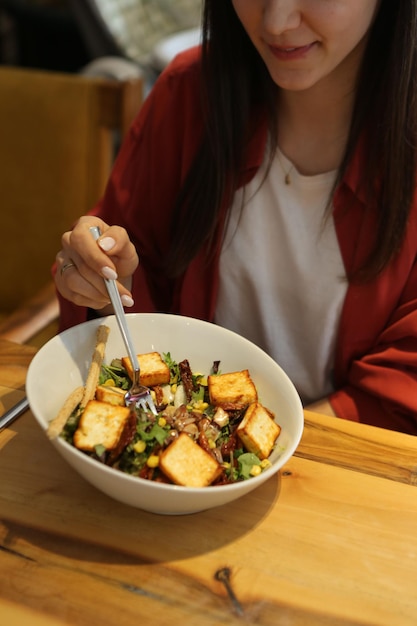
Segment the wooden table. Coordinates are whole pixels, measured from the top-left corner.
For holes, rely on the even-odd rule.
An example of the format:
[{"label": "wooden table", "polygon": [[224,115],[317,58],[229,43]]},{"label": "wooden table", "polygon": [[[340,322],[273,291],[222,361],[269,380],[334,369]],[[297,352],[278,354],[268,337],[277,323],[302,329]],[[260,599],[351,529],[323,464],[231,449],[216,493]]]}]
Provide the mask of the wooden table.
[{"label": "wooden table", "polygon": [[[297,452],[280,474],[249,495],[228,506],[189,516],[169,517],[153,515],[115,502],[86,483],[60,458],[28,411],[0,435],[0,623],[9,626],[65,625],[212,625],[255,624],[279,626],[416,625],[417,615],[417,438],[306,412],[305,432]],[[0,340],[0,400],[6,407],[22,397],[26,369],[34,350]]]}]

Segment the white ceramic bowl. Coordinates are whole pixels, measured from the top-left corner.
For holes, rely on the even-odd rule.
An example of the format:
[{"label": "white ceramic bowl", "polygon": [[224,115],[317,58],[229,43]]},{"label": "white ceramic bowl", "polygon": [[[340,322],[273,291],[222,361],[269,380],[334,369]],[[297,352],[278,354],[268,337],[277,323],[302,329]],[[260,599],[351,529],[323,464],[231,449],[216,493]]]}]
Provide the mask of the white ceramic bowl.
[{"label": "white ceramic bowl", "polygon": [[[282,430],[276,448],[270,458],[272,466],[258,476],[230,485],[191,488],[153,482],[128,475],[95,461],[59,438],[51,442],[70,465],[95,487],[118,501],[153,513],[177,515],[198,512],[231,502],[256,488],[279,470],[293,454],[301,438],[304,423],[301,401],[292,383],[275,361],[254,344],[232,332],[210,323],[190,318],[165,314],[128,314],[128,324],[138,353],[151,351],[170,352],[173,359],[177,361],[188,359],[194,371],[209,373],[213,361],[220,360],[220,368],[223,373],[248,369],[259,393],[260,401],[274,412]],[[111,328],[106,349],[106,361],[126,355],[126,351],[114,315],[81,324],[59,334],[44,345],[34,357],[29,368],[26,383],[26,391],[32,413],[44,431],[55,416],[72,390],[85,382],[95,343],[97,326],[104,323]]]}]

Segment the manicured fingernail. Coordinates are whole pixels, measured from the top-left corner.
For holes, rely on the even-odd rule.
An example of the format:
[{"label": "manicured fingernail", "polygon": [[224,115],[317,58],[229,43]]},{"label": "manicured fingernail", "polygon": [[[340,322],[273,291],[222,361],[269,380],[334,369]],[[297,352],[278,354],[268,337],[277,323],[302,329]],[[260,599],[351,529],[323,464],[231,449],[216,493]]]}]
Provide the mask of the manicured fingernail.
[{"label": "manicured fingernail", "polygon": [[111,237],[103,237],[103,238],[99,240],[99,245],[103,251],[110,251],[115,245],[115,240]]},{"label": "manicured fingernail", "polygon": [[124,306],[128,307],[132,307],[134,305],[134,301],[130,296],[126,295],[122,295],[121,298],[121,300]]},{"label": "manicured fingernail", "polygon": [[118,276],[116,272],[111,268],[107,266],[106,266],[102,268],[102,274],[104,277],[105,278],[111,280],[117,280]]}]

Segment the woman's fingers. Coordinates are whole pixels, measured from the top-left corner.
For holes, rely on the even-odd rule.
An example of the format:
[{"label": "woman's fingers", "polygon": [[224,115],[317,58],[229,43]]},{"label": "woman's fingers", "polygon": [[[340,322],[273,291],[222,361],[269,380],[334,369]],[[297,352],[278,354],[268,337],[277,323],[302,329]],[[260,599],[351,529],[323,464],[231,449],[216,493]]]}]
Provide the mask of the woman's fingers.
[{"label": "woman's fingers", "polygon": [[[62,250],[56,255],[56,266],[55,283],[62,296],[78,305],[98,309],[103,308],[110,303],[107,291],[103,278],[119,280],[118,286],[124,306],[132,306],[133,302],[130,291],[131,277],[138,264],[138,257],[135,249],[124,229],[117,226],[110,227],[97,217],[85,216],[78,221],[73,230],[62,234]],[[91,226],[99,226],[102,233],[98,241],[94,239],[90,230]]]},{"label": "woman's fingers", "polygon": [[[135,248],[124,229],[118,226],[111,226],[100,237],[97,242],[98,247],[105,253],[108,258],[115,266],[118,276],[123,277],[132,275],[138,266],[138,256]],[[110,262],[108,266],[112,267]]]},{"label": "woman's fingers", "polygon": [[73,252],[70,258],[67,252],[62,250],[57,254],[56,261],[57,270],[55,276],[55,281],[57,288],[62,296],[78,305],[96,309],[101,309],[109,304],[109,299],[103,278],[85,265],[80,257]]},{"label": "woman's fingers", "polygon": [[96,274],[100,274],[104,277],[109,277],[107,269],[103,275],[103,268],[109,268],[113,273],[113,277],[117,275],[117,271],[113,262],[108,255],[96,242],[90,230],[91,226],[98,226],[103,234],[109,227],[99,219],[85,216],[80,218],[72,230],[65,233],[62,238],[62,245],[64,252],[71,256],[79,256],[83,261],[84,266],[93,270]]},{"label": "woman's fingers", "polygon": [[[131,276],[138,266],[138,259],[136,251],[125,229],[118,226],[109,226],[97,217],[85,216],[80,218],[73,229],[63,235],[62,242],[63,250],[73,251],[81,256],[86,264],[98,273],[101,273],[104,277],[108,277],[109,272],[108,268],[122,277]],[[90,230],[91,226],[99,226],[102,234],[96,242]]]}]

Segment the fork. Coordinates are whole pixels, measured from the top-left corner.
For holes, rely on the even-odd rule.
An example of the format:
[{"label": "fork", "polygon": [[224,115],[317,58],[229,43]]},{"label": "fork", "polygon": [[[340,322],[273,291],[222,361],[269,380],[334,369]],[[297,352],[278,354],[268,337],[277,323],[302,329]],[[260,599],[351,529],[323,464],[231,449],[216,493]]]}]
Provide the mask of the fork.
[{"label": "fork", "polygon": [[[150,411],[157,416],[157,411],[149,388],[140,383],[140,367],[127,323],[126,316],[117,286],[116,281],[104,278],[105,283],[114,311],[117,322],[126,348],[133,368],[133,376],[132,385],[125,395],[125,402],[126,406],[134,405],[141,408],[146,411]],[[93,237],[97,241],[101,234],[99,226],[90,227],[90,231]]]}]

